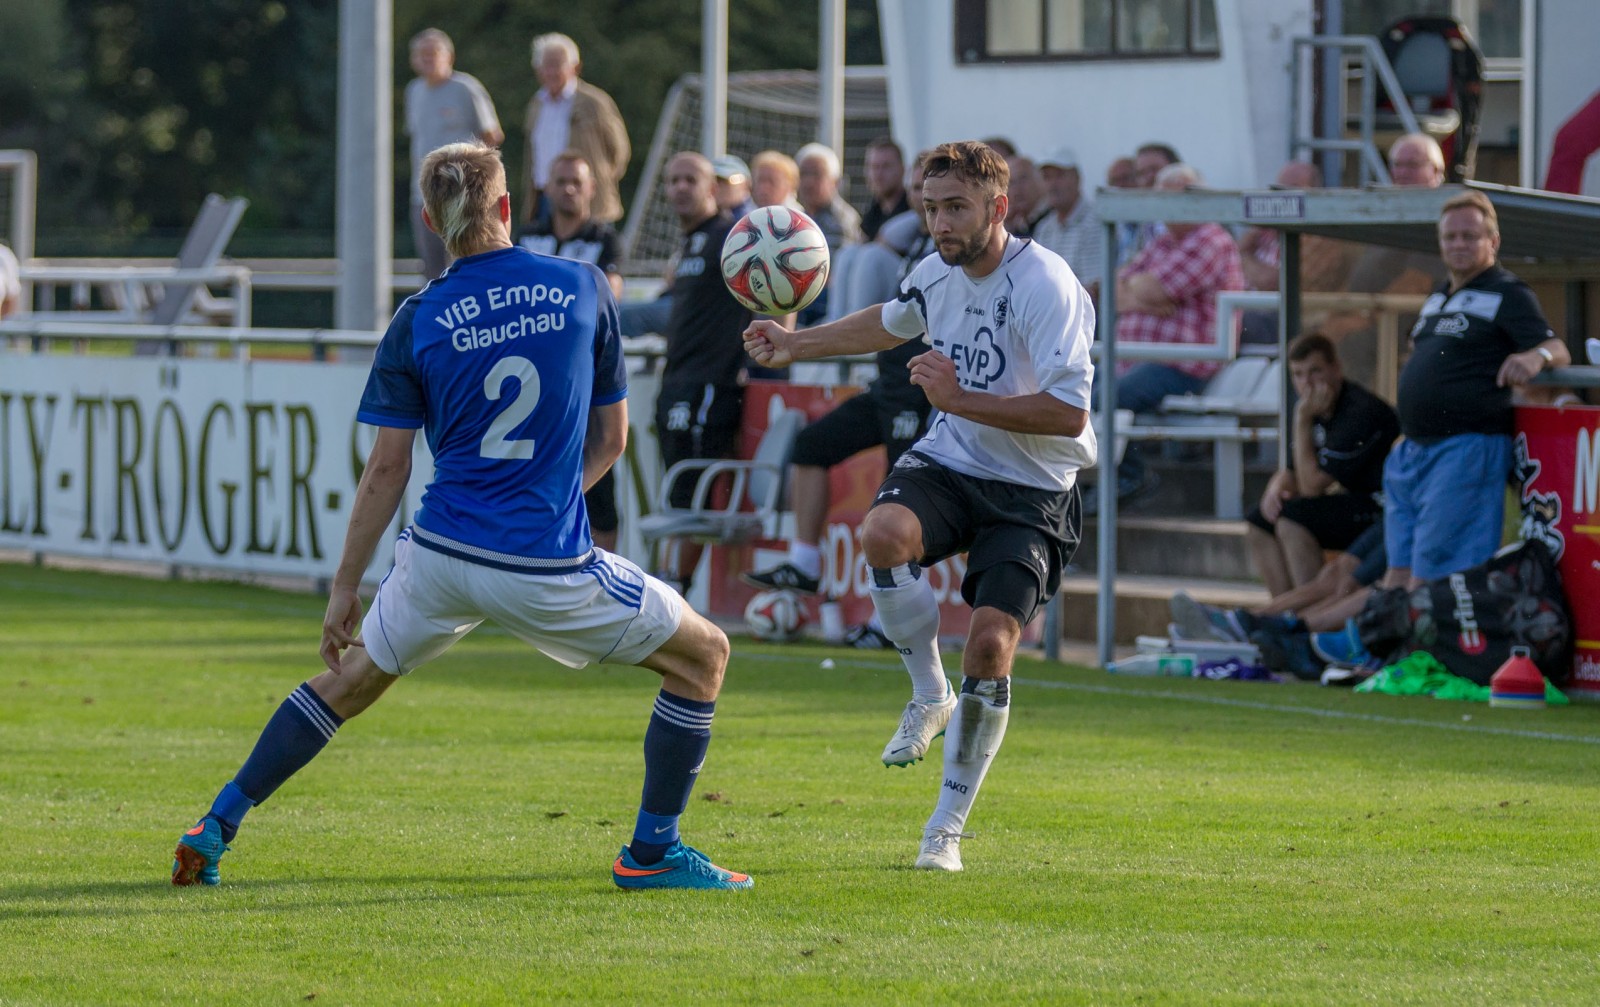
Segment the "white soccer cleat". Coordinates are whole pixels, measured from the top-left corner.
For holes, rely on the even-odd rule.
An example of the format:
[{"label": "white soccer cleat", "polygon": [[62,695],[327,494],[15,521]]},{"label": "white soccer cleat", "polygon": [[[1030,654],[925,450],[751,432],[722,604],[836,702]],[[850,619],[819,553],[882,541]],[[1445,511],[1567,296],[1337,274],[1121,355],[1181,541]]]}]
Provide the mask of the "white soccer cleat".
[{"label": "white soccer cleat", "polygon": [[886,766],[908,766],[924,758],[933,740],[943,734],[957,703],[956,693],[947,685],[945,700],[937,704],[927,704],[913,700],[907,704],[898,729],[883,751],[882,760]]},{"label": "white soccer cleat", "polygon": [[956,832],[934,827],[926,829],[915,865],[917,869],[959,872],[963,870],[959,846],[961,839],[972,837],[970,833]]}]

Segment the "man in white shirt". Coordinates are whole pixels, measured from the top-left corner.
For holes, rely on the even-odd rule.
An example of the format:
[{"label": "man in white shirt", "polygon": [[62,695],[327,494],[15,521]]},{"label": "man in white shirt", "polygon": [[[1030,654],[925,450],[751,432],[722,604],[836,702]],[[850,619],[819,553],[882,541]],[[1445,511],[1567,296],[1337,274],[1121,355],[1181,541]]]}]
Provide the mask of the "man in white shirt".
[{"label": "man in white shirt", "polygon": [[625,125],[613,99],[603,90],[580,79],[581,64],[578,46],[568,35],[547,32],[532,41],[532,63],[541,85],[528,104],[525,125],[529,145],[522,215],[523,222],[531,222],[547,214],[548,204],[542,192],[549,181],[550,168],[559,154],[570,149],[582,154],[591,164],[595,182],[594,220],[612,224],[624,216],[619,186],[632,152]]},{"label": "man in white shirt", "polygon": [[[1094,331],[1094,306],[1064,261],[1037,243],[1006,232],[1008,167],[1000,155],[983,143],[964,141],[939,146],[924,156],[923,208],[939,255],[926,258],[904,279],[898,299],[814,328],[790,331],[769,320],[755,320],[745,332],[745,348],[762,366],[781,367],[795,360],[881,350],[921,336],[933,347],[909,361],[910,377],[937,411],[928,431],[892,468],[860,529],[876,610],[913,679],[913,698],[882,757],[886,765],[910,765],[924,756],[933,738],[946,731],[943,778],[936,808],[925,828],[916,867],[960,871],[959,845],[974,798],[1004,735],[1009,713],[1011,666],[1023,630],[1053,594],[1080,535],[1077,470],[1094,464],[1098,448],[1088,422],[1093,371],[1089,351]],[[968,554],[961,596],[974,609],[962,661],[963,681],[958,698],[945,678],[938,651],[939,606],[921,568],[962,551]]]}]

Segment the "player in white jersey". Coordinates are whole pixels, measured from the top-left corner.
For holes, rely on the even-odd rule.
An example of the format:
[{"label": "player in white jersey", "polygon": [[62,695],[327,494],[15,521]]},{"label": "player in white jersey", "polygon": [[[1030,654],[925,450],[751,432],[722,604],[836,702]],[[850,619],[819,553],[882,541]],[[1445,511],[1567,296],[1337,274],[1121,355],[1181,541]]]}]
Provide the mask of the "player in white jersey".
[{"label": "player in white jersey", "polygon": [[[633,838],[612,863],[613,883],[622,888],[748,889],[750,877],[720,868],[679,839],[678,821],[704,759],[729,649],[723,633],[631,562],[594,547],[582,495],[621,454],[627,433],[626,380],[615,301],[605,276],[591,264],[534,254],[509,241],[510,203],[499,153],[478,143],[444,145],[424,157],[420,172],[425,220],[457,260],[398,310],[379,345],[357,416],[379,430],[355,498],[323,625],[321,654],[328,670],[297,688],[270,719],[251,754],[196,826],[179,838],[172,875],[174,885],[219,884],[218,863],[246,815],[316,756],[345,722],[370,707],[401,677],[430,662],[488,618],[570,668],[604,661],[648,667],[663,679],[645,735],[645,782]],[[424,428],[435,466],[419,511],[395,547],[395,561],[364,620],[357,587],[409,481],[414,439]]]},{"label": "player in white jersey", "polygon": [[[910,765],[924,756],[932,740],[947,729],[939,803],[926,825],[916,867],[960,871],[959,845],[974,798],[1005,733],[1010,701],[1010,672],[1021,632],[1053,594],[1079,537],[1081,512],[1075,473],[1096,459],[1096,442],[1088,421],[1093,370],[1089,350],[1095,327],[1092,303],[1066,263],[1056,253],[1005,231],[1009,174],[1005,161],[984,143],[965,141],[941,145],[925,155],[923,205],[938,253],[922,261],[903,282],[899,299],[815,328],[793,331],[761,319],[745,330],[745,349],[763,366],[782,367],[794,360],[876,351],[923,335],[933,348],[910,361],[911,381],[923,389],[936,412],[928,433],[903,455],[883,483],[859,532],[873,582],[871,594],[887,636],[895,643],[911,676],[914,695],[882,756],[886,765]],[[921,568],[964,550],[969,555],[961,596],[974,609],[963,658],[960,695],[951,690],[937,652],[939,609]]]}]

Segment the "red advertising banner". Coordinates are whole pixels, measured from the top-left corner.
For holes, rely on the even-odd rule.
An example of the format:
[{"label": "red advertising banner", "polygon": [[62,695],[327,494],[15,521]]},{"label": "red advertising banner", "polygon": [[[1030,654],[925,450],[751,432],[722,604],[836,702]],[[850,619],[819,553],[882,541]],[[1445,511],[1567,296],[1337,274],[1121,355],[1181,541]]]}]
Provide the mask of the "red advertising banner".
[{"label": "red advertising banner", "polygon": [[[862,453],[829,470],[830,502],[822,543],[823,563],[822,592],[839,603],[845,626],[866,622],[874,610],[868,593],[869,575],[857,532],[885,474],[885,456],[881,448]],[[715,546],[708,550],[710,616],[738,620],[755,590],[739,580],[739,573],[783,561],[787,554],[787,541],[759,540],[735,546]],[[775,409],[798,408],[805,412],[809,421],[817,419],[860,390],[854,387],[805,386],[757,381],[747,387],[744,405],[745,422],[739,456],[751,457]],[[965,558],[957,555],[925,571],[940,603],[941,618],[940,635],[946,638],[965,637],[971,613],[959,595]],[[803,600],[808,626],[818,626],[817,598]],[[1041,619],[1035,619],[1023,639],[1036,641]]]},{"label": "red advertising banner", "polygon": [[1572,675],[1566,691],[1574,698],[1600,700],[1600,607],[1592,602],[1600,593],[1600,407],[1519,406],[1516,410],[1517,432],[1514,447],[1516,479],[1521,505],[1521,538],[1544,540],[1557,559],[1572,616],[1575,646]]}]

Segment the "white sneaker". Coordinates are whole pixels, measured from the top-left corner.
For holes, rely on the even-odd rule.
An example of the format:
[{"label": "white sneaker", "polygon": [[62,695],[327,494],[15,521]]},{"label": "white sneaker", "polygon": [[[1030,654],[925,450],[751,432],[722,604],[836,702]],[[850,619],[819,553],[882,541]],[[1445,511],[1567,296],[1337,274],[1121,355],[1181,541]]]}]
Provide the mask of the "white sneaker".
[{"label": "white sneaker", "polygon": [[916,869],[939,870],[950,872],[960,872],[963,868],[959,847],[962,838],[970,838],[973,834],[951,831],[940,828],[928,828],[925,832],[915,865]]},{"label": "white sneaker", "polygon": [[956,694],[948,685],[945,700],[937,704],[927,704],[913,700],[907,704],[898,729],[883,751],[882,760],[886,766],[908,766],[924,758],[932,741],[944,733],[949,720],[957,704]]}]

